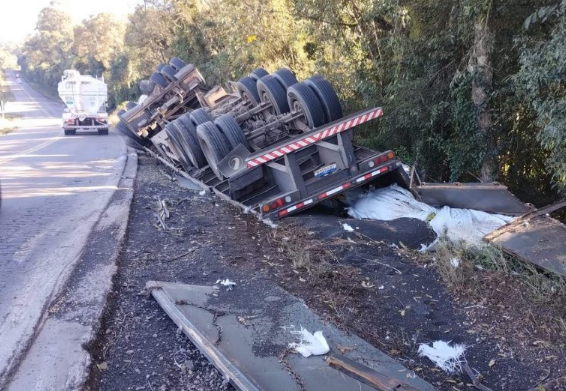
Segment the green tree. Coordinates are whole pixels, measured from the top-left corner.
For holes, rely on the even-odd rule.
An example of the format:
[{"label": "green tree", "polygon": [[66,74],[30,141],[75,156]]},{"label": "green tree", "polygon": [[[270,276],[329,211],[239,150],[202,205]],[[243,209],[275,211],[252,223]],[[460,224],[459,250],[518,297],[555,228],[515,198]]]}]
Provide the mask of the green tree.
[{"label": "green tree", "polygon": [[[566,1],[563,0],[553,6],[539,9],[524,22],[527,27],[531,27],[525,36],[518,39],[518,44],[521,49],[520,60],[520,69],[514,77],[514,84],[515,90],[524,103],[524,110],[516,115],[527,117],[532,116],[533,120],[529,125],[530,135],[539,142],[545,152],[536,158],[545,161],[547,170],[552,176],[555,184],[561,193],[566,194]],[[541,21],[537,25],[531,26],[532,22]]]},{"label": "green tree", "polygon": [[36,33],[25,42],[23,50],[23,54],[24,58],[20,62],[23,67],[22,71],[26,73],[29,79],[46,87],[54,91],[64,70],[71,66],[73,38],[73,29],[70,16],[57,9],[48,7],[41,10],[38,19],[36,26]]},{"label": "green tree", "polygon": [[101,13],[83,21],[80,25],[76,26],[74,30],[74,51],[78,57],[74,64],[81,65],[87,69],[75,66],[81,71],[95,75],[101,75],[112,67],[112,63],[115,62],[124,49],[124,36],[126,28],[125,22],[119,21],[112,15],[107,13]]}]

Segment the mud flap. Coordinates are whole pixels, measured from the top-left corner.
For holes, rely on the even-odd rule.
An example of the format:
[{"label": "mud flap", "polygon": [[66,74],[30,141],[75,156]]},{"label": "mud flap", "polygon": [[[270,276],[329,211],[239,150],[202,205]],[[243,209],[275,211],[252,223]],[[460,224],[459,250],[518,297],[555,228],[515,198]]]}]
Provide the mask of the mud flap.
[{"label": "mud flap", "polygon": [[555,204],[529,213],[485,236],[484,240],[523,260],[534,264],[545,270],[566,276],[566,225],[548,215],[554,211],[566,207],[566,200]]}]

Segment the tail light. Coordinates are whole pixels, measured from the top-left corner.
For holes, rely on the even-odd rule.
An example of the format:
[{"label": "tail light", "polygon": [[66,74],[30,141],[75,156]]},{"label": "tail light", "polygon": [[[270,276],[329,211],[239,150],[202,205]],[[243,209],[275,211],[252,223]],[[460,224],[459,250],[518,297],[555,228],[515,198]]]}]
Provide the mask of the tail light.
[{"label": "tail light", "polygon": [[[374,163],[379,165],[380,164],[386,163],[386,162],[395,158],[395,153],[391,151],[388,151],[388,152],[378,156],[373,160]],[[373,167],[373,164],[370,164],[370,167]]]},{"label": "tail light", "polygon": [[285,205],[285,201],[282,197],[278,199],[273,201],[269,203],[264,204],[261,209],[264,213],[267,213],[273,210],[275,210]]}]

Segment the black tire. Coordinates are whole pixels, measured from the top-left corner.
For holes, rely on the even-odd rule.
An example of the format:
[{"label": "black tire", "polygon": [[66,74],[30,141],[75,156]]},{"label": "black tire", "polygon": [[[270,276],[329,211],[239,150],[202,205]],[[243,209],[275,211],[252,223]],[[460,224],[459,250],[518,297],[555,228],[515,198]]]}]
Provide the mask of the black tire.
[{"label": "black tire", "polygon": [[238,90],[244,101],[248,102],[255,107],[260,104],[260,99],[257,88],[257,84],[256,80],[250,77],[242,77],[236,84]]},{"label": "black tire", "polygon": [[[175,130],[177,137],[178,141],[180,145],[178,146],[180,153],[182,153],[186,162],[187,163],[183,166],[188,173],[194,166],[192,162],[191,157],[188,152],[189,148],[188,149],[188,144],[187,133],[182,123],[177,120],[170,123],[171,127]],[[198,146],[198,140],[197,143]]]},{"label": "black tire", "polygon": [[231,150],[235,148],[241,143],[249,152],[250,150],[249,144],[241,128],[234,117],[230,114],[224,114],[216,119],[215,122],[216,125],[224,135],[227,139],[231,147]]},{"label": "black tire", "polygon": [[133,133],[124,123],[120,121],[116,126],[115,129],[120,136],[124,139],[127,145],[135,149],[139,150],[143,150],[144,146],[148,145],[149,141],[146,139],[142,139]]},{"label": "black tire", "polygon": [[178,127],[173,125],[173,123],[168,123],[164,128],[164,130],[167,134],[170,140],[177,150],[180,155],[176,157],[178,157],[179,162],[185,171],[189,172],[192,167],[192,165],[189,160],[188,157],[184,151],[183,145]]},{"label": "black tire", "polygon": [[64,133],[65,134],[63,135],[68,136],[71,134],[70,131],[71,130],[66,130],[65,128]]},{"label": "black tire", "polygon": [[126,103],[126,110],[130,110],[137,106],[137,103],[132,101],[130,101]]},{"label": "black tire", "polygon": [[205,156],[204,155],[198,139],[196,128],[191,119],[189,113],[183,115],[179,118],[177,120],[182,129],[183,129],[186,143],[185,148],[185,153],[188,155],[189,159],[194,166],[198,168],[203,168],[208,164]]},{"label": "black tire", "polygon": [[271,103],[273,107],[273,113],[279,115],[290,111],[287,100],[286,91],[277,79],[270,75],[268,75],[261,78],[257,83],[257,87],[261,102],[265,102],[267,101]]},{"label": "black tire", "polygon": [[185,62],[177,57],[174,57],[170,59],[169,64],[171,67],[177,71],[178,71],[188,64],[185,63]]},{"label": "black tire", "polygon": [[175,76],[176,72],[170,65],[166,65],[161,69],[160,73],[170,82],[173,82],[177,80]]},{"label": "black tire", "polygon": [[150,79],[149,80],[160,86],[164,88],[168,86],[169,83],[168,82],[162,74],[158,72],[154,72],[150,77]]},{"label": "black tire", "polygon": [[227,156],[230,151],[230,146],[227,139],[215,125],[214,123],[210,122],[200,124],[197,128],[197,133],[202,150],[211,169],[219,179],[224,179],[223,174],[218,169],[217,165],[223,158]]},{"label": "black tire", "polygon": [[140,86],[140,90],[143,94],[148,95],[152,93],[154,89],[156,84],[153,82],[149,80],[142,80],[139,85]]},{"label": "black tire", "polygon": [[76,131],[77,130],[74,129],[70,130],[70,135],[76,135]]},{"label": "black tire", "polygon": [[301,111],[304,115],[305,122],[308,127],[312,129],[321,126],[325,123],[325,116],[323,107],[321,103],[314,92],[310,89],[308,85],[304,83],[298,83],[288,88],[287,92],[288,102],[292,112],[296,112]]},{"label": "black tire", "polygon": [[[175,76],[178,80],[182,79],[187,75],[195,70],[195,68],[193,64],[187,64],[187,65],[180,69],[175,75]],[[204,84],[204,79],[202,81]]]},{"label": "black tire", "polygon": [[261,78],[270,74],[263,68],[260,67],[255,69],[249,74],[249,76],[257,81]]},{"label": "black tire", "polygon": [[310,87],[320,100],[324,110],[326,118],[326,122],[331,122],[339,119],[343,116],[340,102],[336,93],[330,82],[328,82],[322,75],[315,75],[304,81]]},{"label": "black tire", "polygon": [[286,68],[280,68],[272,74],[282,85],[285,89],[286,90],[291,86],[297,84],[298,82],[297,78],[295,76],[292,71]]},{"label": "black tire", "polygon": [[98,129],[98,134],[101,135],[108,135],[108,129],[106,128],[104,129]]},{"label": "black tire", "polygon": [[190,117],[194,125],[197,126],[203,123],[208,122],[212,122],[213,120],[211,116],[202,108],[198,108],[190,113]]}]

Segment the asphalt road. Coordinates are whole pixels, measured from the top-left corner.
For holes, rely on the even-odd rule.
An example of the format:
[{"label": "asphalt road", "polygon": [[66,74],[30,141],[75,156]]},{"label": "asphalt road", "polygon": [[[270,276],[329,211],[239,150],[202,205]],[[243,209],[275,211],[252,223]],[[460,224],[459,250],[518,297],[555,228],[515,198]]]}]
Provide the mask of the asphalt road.
[{"label": "asphalt road", "polygon": [[[53,306],[83,258],[85,244],[96,225],[101,225],[101,218],[126,220],[129,202],[114,208],[113,201],[122,182],[128,156],[126,146],[118,135],[112,132],[107,136],[78,131],[76,136],[64,136],[60,126],[63,105],[36,92],[24,81],[19,83],[13,72],[8,71],[8,81],[16,100],[6,105],[6,112],[19,115],[21,119],[16,130],[0,138],[0,179],[2,187],[2,206],[0,217],[0,389],[58,389],[58,381],[69,378],[68,373],[51,380],[45,373],[55,372],[53,364],[45,365],[55,354],[73,357],[66,349],[82,355],[80,347],[85,334],[90,333],[88,321],[77,329],[68,324],[53,328],[46,310]],[[50,352],[37,352],[37,345],[43,343],[45,334],[54,333],[71,337],[63,344],[48,342]],[[37,365],[37,360],[46,360],[42,367]],[[91,300],[99,306],[105,300]],[[107,226],[114,223],[106,221]]]}]

